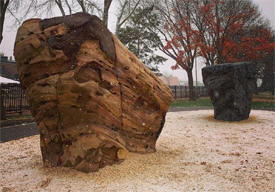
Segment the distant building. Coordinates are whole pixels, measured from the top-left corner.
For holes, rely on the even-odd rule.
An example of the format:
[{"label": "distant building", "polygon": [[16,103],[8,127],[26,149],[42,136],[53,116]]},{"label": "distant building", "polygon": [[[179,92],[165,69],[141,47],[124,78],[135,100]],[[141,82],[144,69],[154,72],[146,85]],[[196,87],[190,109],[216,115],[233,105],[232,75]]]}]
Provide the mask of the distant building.
[{"label": "distant building", "polygon": [[12,61],[12,57],[8,58],[7,56],[1,55],[0,58],[0,74],[1,76],[9,79],[18,80],[18,74],[17,70],[16,63],[13,59]]},{"label": "distant building", "polygon": [[158,77],[167,85],[170,86],[179,86],[180,85],[179,81],[180,82],[178,78],[179,77],[169,76],[170,77],[164,76],[163,75]]},{"label": "distant building", "polygon": [[[196,83],[196,81],[193,81],[193,86],[197,86],[195,85],[200,86],[204,86],[204,83],[203,83],[199,81]],[[189,86],[188,81],[180,81],[180,85],[183,86]]]}]

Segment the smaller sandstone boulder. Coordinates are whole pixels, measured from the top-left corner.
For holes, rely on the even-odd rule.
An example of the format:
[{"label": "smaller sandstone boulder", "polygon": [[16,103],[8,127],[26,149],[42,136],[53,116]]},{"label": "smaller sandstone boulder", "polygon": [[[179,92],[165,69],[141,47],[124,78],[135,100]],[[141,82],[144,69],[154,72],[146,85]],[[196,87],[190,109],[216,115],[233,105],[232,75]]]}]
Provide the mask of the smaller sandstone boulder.
[{"label": "smaller sandstone boulder", "polygon": [[256,74],[255,67],[250,63],[229,63],[227,64],[220,64],[213,66],[205,67],[202,69],[203,81],[208,90],[212,103],[214,107],[214,118],[218,120],[231,121],[238,121],[243,120],[248,118],[250,113],[253,93],[256,87]]}]

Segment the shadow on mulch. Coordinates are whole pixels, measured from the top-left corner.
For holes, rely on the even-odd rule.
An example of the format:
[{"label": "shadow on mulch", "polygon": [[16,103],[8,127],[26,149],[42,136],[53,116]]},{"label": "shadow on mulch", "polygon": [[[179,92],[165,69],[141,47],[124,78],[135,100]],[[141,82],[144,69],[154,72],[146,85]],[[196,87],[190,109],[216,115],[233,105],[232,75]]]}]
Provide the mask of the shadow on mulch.
[{"label": "shadow on mulch", "polygon": [[210,122],[216,122],[231,123],[245,124],[248,123],[262,123],[263,121],[257,118],[258,117],[254,115],[250,115],[248,119],[243,120],[239,121],[230,121],[218,120],[214,119],[214,118],[213,114],[209,115],[202,116],[202,118]]},{"label": "shadow on mulch", "polygon": [[205,110],[209,110],[214,108],[210,106],[198,106],[196,107],[169,107],[168,112],[173,112],[186,111],[190,111]]},{"label": "shadow on mulch", "polygon": [[34,120],[33,118],[23,118],[21,119],[15,119],[1,120],[0,123],[0,127],[5,127],[10,126],[19,125],[27,123],[31,123],[35,121]]}]

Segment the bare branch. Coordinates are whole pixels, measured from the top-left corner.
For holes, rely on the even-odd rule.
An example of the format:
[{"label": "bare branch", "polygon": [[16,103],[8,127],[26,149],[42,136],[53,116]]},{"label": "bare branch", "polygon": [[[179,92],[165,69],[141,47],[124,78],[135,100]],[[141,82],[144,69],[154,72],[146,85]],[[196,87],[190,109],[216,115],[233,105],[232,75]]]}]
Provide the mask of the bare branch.
[{"label": "bare branch", "polygon": [[118,25],[121,23],[121,20],[126,7],[128,3],[128,1],[126,0],[125,1],[123,5],[120,0],[121,5],[121,9],[119,15],[117,19],[116,26],[116,34],[118,34],[118,32],[121,26]]},{"label": "bare branch", "polygon": [[83,12],[86,13],[87,12],[86,9],[85,5],[84,0],[77,0],[78,4],[80,5]]},{"label": "bare branch", "polygon": [[65,16],[66,15],[62,5],[62,1],[60,0],[55,0],[55,2],[60,10],[62,14],[62,16]]},{"label": "bare branch", "polygon": [[126,17],[122,22],[117,25],[118,29],[119,28],[129,19],[136,9],[139,4],[141,0],[137,0],[139,1],[137,2],[132,10],[128,15],[127,17],[126,15]]},{"label": "bare branch", "polygon": [[18,17],[15,16],[12,11],[8,8],[7,7],[7,12],[8,10],[9,14],[11,14],[16,21],[19,26],[21,22],[18,18]]},{"label": "bare branch", "polygon": [[69,10],[69,14],[72,15],[72,11],[71,7],[68,2],[68,0],[65,0],[65,2]]}]

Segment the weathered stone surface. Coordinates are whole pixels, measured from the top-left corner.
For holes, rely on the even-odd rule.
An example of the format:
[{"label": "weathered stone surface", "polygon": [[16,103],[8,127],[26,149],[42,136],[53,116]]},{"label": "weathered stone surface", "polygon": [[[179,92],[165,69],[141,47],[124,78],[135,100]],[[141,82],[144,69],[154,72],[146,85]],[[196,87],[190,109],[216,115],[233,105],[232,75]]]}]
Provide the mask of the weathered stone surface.
[{"label": "weathered stone surface", "polygon": [[243,120],[248,118],[250,113],[252,100],[252,96],[255,89],[256,83],[255,70],[254,66],[250,63],[232,63],[228,64],[221,64],[209,67],[205,67],[202,69],[203,81],[205,85],[208,89],[211,100],[214,107],[214,118],[218,120],[233,121],[238,121]]},{"label": "weathered stone surface", "polygon": [[15,56],[21,82],[25,90],[29,102],[32,108],[32,113],[39,128],[41,139],[41,148],[43,161],[46,166],[69,166],[85,172],[95,171],[104,166],[120,162],[126,158],[127,151],[143,153],[154,152],[156,141],[160,134],[165,120],[165,116],[169,106],[173,99],[170,89],[137,59],[135,55],[125,48],[119,40],[106,29],[97,17],[79,13],[72,16],[60,17],[46,20],[32,19],[25,22],[18,30],[15,45]]}]

